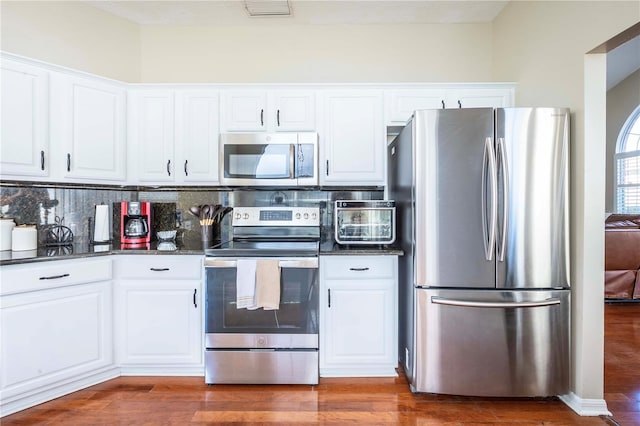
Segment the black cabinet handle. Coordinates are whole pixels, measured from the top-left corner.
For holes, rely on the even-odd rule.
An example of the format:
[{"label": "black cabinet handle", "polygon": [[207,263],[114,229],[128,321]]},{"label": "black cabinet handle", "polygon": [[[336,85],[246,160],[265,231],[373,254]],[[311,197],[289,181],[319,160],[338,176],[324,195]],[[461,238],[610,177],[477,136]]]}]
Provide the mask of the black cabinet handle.
[{"label": "black cabinet handle", "polygon": [[326,160],[326,174],[328,177],[329,173],[329,160]]},{"label": "black cabinet handle", "polygon": [[188,172],[187,168],[188,160],[185,160],[184,166],[184,170],[185,176],[188,176]]},{"label": "black cabinet handle", "polygon": [[41,166],[41,170],[45,171],[45,154],[43,150],[42,150],[40,154]]},{"label": "black cabinet handle", "polygon": [[168,176],[171,176],[170,167],[171,161],[170,158],[167,162],[167,170]]},{"label": "black cabinet handle", "polygon": [[442,108],[443,109],[445,109],[445,104],[444,100],[441,100]]},{"label": "black cabinet handle", "polygon": [[154,267],[150,268],[151,271],[158,272],[168,271],[171,269],[169,268],[152,268]]},{"label": "black cabinet handle", "polygon": [[71,160],[71,155],[69,152],[67,155],[67,171],[70,172]]},{"label": "black cabinet handle", "polygon": [[458,107],[461,108],[462,108],[461,101],[459,100],[456,102],[458,103]]},{"label": "black cabinet handle", "polygon": [[196,296],[197,294],[197,289],[194,289],[193,298],[193,303],[195,308],[197,308]]},{"label": "black cabinet handle", "polygon": [[264,119],[263,121],[264,115],[264,109],[261,109],[260,117],[261,125],[262,127],[264,124]]},{"label": "black cabinet handle", "polygon": [[279,128],[280,124],[280,111],[278,108],[277,113],[277,125]]},{"label": "black cabinet handle", "polygon": [[328,289],[328,308],[332,307],[331,306],[331,298],[330,289]]},{"label": "black cabinet handle", "polygon": [[47,280],[58,279],[67,277],[71,276],[68,273],[60,275],[40,277],[39,280]]},{"label": "black cabinet handle", "polygon": [[369,270],[369,267],[366,267],[362,268],[350,268],[351,271],[365,271]]}]

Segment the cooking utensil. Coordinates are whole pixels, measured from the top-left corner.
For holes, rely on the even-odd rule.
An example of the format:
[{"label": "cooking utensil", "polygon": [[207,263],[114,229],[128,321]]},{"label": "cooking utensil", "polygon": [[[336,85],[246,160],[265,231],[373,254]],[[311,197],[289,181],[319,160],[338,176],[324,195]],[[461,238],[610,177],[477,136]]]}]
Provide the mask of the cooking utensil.
[{"label": "cooking utensil", "polygon": [[193,206],[189,208],[189,212],[193,215],[199,218],[200,216],[200,206]]}]

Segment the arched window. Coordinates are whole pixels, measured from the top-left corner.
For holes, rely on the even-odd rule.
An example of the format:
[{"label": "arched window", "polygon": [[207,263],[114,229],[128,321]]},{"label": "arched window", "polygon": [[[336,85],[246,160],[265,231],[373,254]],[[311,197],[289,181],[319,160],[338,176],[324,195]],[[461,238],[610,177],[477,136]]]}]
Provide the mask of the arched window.
[{"label": "arched window", "polygon": [[615,157],[616,189],[616,212],[621,213],[636,213],[640,214],[640,104],[627,120],[620,133],[617,143]]}]

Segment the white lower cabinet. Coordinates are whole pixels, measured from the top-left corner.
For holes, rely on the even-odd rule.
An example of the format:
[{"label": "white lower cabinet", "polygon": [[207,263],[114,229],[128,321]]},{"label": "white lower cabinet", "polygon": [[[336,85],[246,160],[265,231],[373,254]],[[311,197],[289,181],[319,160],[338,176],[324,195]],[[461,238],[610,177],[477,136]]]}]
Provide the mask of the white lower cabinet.
[{"label": "white lower cabinet", "polygon": [[395,376],[398,362],[397,351],[397,256],[356,256],[347,255],[343,256],[320,256],[320,373],[321,377],[352,377]]},{"label": "white lower cabinet", "polygon": [[201,284],[202,256],[142,255],[140,256],[118,256],[114,261],[115,291],[115,318],[117,359],[123,375],[204,375],[203,363],[202,304]]},{"label": "white lower cabinet", "polygon": [[119,372],[114,363],[113,348],[111,271],[110,259],[81,261],[51,261],[36,265],[31,264],[3,266],[0,272],[3,284],[0,299],[0,403],[0,416],[6,415],[103,381],[118,376]]}]

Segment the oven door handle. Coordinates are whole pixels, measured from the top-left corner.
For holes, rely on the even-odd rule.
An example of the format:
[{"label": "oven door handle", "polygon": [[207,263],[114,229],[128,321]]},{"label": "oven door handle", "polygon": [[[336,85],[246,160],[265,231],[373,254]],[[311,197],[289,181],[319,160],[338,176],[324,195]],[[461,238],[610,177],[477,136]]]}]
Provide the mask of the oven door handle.
[{"label": "oven door handle", "polygon": [[[279,267],[283,269],[286,268],[293,268],[318,269],[318,257],[313,257],[311,258],[301,258],[279,259]],[[205,258],[204,264],[205,268],[237,268],[237,260],[233,259],[223,259]]]}]

